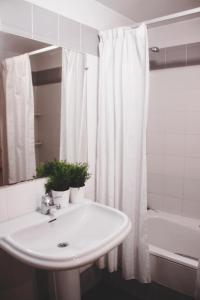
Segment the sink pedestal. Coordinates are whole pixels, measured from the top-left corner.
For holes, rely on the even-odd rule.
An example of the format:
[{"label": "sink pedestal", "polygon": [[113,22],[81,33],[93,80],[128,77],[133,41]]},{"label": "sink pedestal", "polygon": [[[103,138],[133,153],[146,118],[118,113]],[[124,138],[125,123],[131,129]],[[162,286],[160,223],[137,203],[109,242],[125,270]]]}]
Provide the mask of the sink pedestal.
[{"label": "sink pedestal", "polygon": [[49,270],[49,293],[52,300],[81,300],[79,268],[95,261],[116,247],[121,244],[131,230],[131,224],[127,216],[123,213],[110,207],[94,202],[87,201],[80,204],[75,204],[66,208],[56,212],[56,218],[52,219],[48,216],[35,212],[20,217],[6,222],[0,223],[0,249],[4,250],[9,254],[38,269]]},{"label": "sink pedestal", "polygon": [[[56,300],[81,300],[80,280],[80,274],[79,269],[72,269],[74,270],[61,271],[51,272],[50,276],[53,276],[54,290],[53,294],[55,294],[55,296],[51,298],[56,298]],[[52,290],[52,287],[50,287],[50,290]]]}]

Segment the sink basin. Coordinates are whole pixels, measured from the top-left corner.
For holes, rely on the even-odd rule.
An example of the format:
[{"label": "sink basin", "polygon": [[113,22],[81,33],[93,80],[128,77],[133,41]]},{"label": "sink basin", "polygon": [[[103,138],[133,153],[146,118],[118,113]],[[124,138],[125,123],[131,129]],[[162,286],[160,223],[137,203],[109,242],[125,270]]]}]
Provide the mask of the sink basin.
[{"label": "sink basin", "polygon": [[93,202],[87,202],[82,204],[73,205],[65,209],[60,210],[57,215],[53,219],[48,216],[41,216],[41,220],[35,220],[35,223],[24,228],[13,230],[0,238],[0,247],[18,259],[34,267],[51,270],[67,270],[77,268],[92,262],[96,260],[107,253],[122,242],[130,231],[131,225],[127,216],[118,210]]}]

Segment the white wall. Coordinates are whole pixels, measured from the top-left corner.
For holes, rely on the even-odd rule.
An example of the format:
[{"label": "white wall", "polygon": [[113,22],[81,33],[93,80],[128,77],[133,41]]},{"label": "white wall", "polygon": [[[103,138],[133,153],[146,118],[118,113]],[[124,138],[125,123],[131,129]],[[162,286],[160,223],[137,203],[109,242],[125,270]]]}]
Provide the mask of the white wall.
[{"label": "white wall", "polygon": [[97,102],[98,80],[98,57],[91,55],[87,55],[87,64],[88,68],[87,79],[87,117],[88,139],[88,154],[89,172],[91,173],[91,177],[89,181],[87,182],[86,187],[87,187],[86,192],[86,196],[94,201],[95,197],[95,186],[96,164],[96,147],[97,125]]},{"label": "white wall", "polygon": [[[200,66],[192,66],[188,67],[182,67],[151,71],[150,76],[150,98],[148,128],[148,141],[147,145],[148,161],[148,204],[152,208],[190,217],[200,218],[200,156],[200,79]],[[150,46],[168,47],[183,44],[200,42],[199,27],[200,29],[200,18],[149,29],[149,34]]]},{"label": "white wall", "polygon": [[55,1],[43,0],[26,0],[47,9],[51,10],[57,13],[79,22],[98,29],[107,29],[115,27],[128,25],[133,23],[133,21],[122,15],[93,0],[59,0]]},{"label": "white wall", "polygon": [[192,66],[190,67],[184,67],[152,71],[150,77],[151,86],[148,129],[148,141],[147,145],[148,159],[148,205],[152,208],[190,217],[200,218],[200,135],[200,66]]},{"label": "white wall", "polygon": [[175,23],[166,25],[164,26],[155,27],[148,30],[149,36],[149,43],[150,47],[155,46],[162,47],[167,47],[184,44],[199,42],[200,40],[200,32],[199,34],[200,26],[200,18],[196,18],[196,19],[189,20]]}]

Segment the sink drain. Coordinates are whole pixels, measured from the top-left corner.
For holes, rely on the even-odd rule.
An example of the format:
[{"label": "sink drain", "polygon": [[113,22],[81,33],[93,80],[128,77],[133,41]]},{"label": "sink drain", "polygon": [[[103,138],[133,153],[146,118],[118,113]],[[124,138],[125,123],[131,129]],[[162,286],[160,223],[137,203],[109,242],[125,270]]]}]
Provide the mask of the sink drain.
[{"label": "sink drain", "polygon": [[57,245],[59,248],[64,248],[68,246],[69,244],[66,242],[62,242]]}]

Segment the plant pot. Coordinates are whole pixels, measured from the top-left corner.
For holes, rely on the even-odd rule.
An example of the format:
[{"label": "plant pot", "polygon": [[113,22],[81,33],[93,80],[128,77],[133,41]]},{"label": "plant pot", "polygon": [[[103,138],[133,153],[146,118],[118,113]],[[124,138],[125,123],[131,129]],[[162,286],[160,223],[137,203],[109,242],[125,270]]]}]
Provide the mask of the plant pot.
[{"label": "plant pot", "polygon": [[69,197],[70,191],[69,189],[65,191],[56,191],[52,190],[52,195],[54,203],[56,206],[60,206],[60,208],[66,208],[69,203]]},{"label": "plant pot", "polygon": [[71,186],[70,191],[70,202],[73,203],[81,203],[83,201],[85,193],[85,186],[77,188],[72,188]]}]

